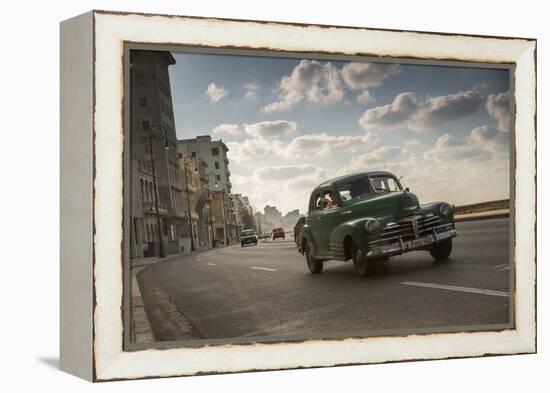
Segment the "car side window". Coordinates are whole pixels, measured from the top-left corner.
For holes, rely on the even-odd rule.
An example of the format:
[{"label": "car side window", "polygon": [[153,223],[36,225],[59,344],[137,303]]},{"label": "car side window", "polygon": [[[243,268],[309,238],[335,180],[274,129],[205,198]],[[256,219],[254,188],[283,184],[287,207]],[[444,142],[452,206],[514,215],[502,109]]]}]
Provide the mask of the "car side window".
[{"label": "car side window", "polygon": [[310,201],[310,211],[314,211],[321,210],[320,197],[320,193],[317,193],[313,195]]},{"label": "car side window", "polygon": [[325,209],[333,207],[334,203],[334,196],[332,190],[327,190],[323,191],[320,197],[319,204],[321,208]]}]

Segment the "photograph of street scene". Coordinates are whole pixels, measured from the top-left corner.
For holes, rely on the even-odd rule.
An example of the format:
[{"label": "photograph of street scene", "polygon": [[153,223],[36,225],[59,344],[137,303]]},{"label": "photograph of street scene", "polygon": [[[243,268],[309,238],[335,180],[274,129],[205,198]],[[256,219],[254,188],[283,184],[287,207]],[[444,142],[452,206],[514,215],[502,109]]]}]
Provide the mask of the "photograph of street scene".
[{"label": "photograph of street scene", "polygon": [[258,342],[312,338],[351,337],[445,331],[497,330],[512,326],[512,263],[510,259],[510,146],[513,141],[511,69],[501,66],[383,62],[379,60],[277,57],[242,54],[216,54],[131,49],[127,60],[126,96],[129,169],[129,215],[125,229],[129,277],[127,332],[131,344],[179,343]]}]

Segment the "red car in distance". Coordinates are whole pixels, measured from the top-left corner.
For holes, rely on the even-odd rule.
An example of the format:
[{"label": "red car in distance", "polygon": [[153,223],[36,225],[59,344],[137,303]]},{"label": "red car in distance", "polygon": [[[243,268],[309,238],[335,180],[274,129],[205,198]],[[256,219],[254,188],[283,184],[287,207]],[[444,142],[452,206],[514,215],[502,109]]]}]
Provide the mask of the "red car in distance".
[{"label": "red car in distance", "polygon": [[274,228],[271,236],[273,241],[274,239],[280,238],[285,239],[285,232],[283,228]]}]

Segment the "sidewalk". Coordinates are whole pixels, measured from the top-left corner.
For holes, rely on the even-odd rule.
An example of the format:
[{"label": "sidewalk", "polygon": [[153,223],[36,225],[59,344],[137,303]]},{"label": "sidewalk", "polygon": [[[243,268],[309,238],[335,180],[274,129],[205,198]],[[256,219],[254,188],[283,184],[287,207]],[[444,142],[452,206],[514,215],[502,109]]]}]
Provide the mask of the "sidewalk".
[{"label": "sidewalk", "polygon": [[132,271],[131,276],[132,283],[131,284],[131,339],[133,343],[139,344],[150,343],[155,341],[154,335],[150,323],[142,298],[140,289],[136,277],[138,272],[144,268],[140,267]]},{"label": "sidewalk", "polygon": [[151,265],[160,262],[168,261],[178,257],[186,256],[192,254],[189,252],[187,253],[167,255],[165,258],[159,258],[158,256],[152,257],[140,258],[136,258],[130,259],[130,265],[131,269]]},{"label": "sidewalk", "polygon": [[501,209],[497,210],[494,210],[482,212],[464,214],[460,215],[455,215],[455,222],[464,222],[468,221],[481,220],[499,218],[505,218],[509,217],[510,213],[509,209]]}]

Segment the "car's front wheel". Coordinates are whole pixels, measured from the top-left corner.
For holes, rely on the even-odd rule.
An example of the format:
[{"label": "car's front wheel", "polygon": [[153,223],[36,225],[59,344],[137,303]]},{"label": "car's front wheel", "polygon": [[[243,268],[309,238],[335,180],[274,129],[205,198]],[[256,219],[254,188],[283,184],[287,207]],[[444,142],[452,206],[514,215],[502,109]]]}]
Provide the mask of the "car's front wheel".
[{"label": "car's front wheel", "polygon": [[311,246],[306,242],[304,246],[304,249],[306,257],[307,264],[309,269],[312,274],[317,274],[322,272],[323,268],[323,260],[318,259],[313,256],[313,249],[309,247]]},{"label": "car's front wheel", "polygon": [[429,251],[431,256],[437,261],[443,261],[448,259],[452,251],[452,239],[448,239],[437,243],[432,246]]},{"label": "car's front wheel", "polygon": [[351,247],[353,264],[356,269],[360,277],[366,277],[372,274],[373,263],[367,259],[366,255],[357,247],[355,243],[351,243]]}]

